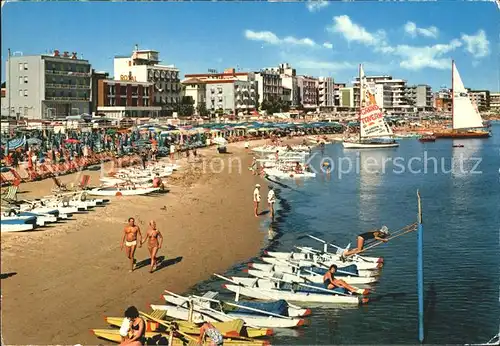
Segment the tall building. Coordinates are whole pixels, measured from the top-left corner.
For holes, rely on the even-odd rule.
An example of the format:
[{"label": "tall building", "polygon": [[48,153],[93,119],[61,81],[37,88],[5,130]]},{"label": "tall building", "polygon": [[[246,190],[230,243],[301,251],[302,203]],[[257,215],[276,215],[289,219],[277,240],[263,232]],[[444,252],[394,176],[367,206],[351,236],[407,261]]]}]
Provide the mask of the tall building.
[{"label": "tall building", "polygon": [[214,114],[227,114],[242,115],[249,114],[250,111],[256,110],[258,100],[256,76],[251,72],[236,72],[234,68],[230,68],[221,73],[193,74],[187,74],[183,84],[193,86],[197,85],[196,90],[197,97],[202,98],[197,92],[205,91],[204,98],[207,110]]},{"label": "tall building", "polygon": [[297,76],[297,81],[299,92],[299,98],[302,105],[305,109],[316,110],[318,106],[318,90],[316,87],[317,79],[313,77],[301,75],[302,76]]},{"label": "tall building", "polygon": [[340,91],[341,89],[346,87],[346,83],[334,83],[333,87],[334,89],[334,103],[335,107],[339,107],[340,105],[341,94]]},{"label": "tall building", "polygon": [[[385,106],[383,107],[387,114],[403,114],[409,112],[413,112],[413,106],[410,106],[406,100],[406,81],[401,79],[393,79],[392,76],[385,75],[383,76],[367,76],[366,78],[367,82],[373,90],[383,94],[378,98],[383,97],[381,101]],[[355,107],[359,107],[359,76],[353,83],[353,85],[357,91],[357,96],[355,96]],[[381,89],[375,85],[383,85],[382,89]],[[390,105],[387,103],[390,98]]]},{"label": "tall building", "polygon": [[283,89],[284,89],[283,93],[285,101],[290,101],[290,106],[296,108],[299,104],[299,93],[296,75],[296,69],[292,68],[290,64],[286,63],[281,63],[278,67],[280,74],[281,81]]},{"label": "tall building", "polygon": [[334,99],[334,82],[333,78],[329,77],[319,77],[317,81],[318,99],[318,105],[321,110],[333,110],[335,106]]},{"label": "tall building", "polygon": [[490,93],[490,110],[496,112],[500,112],[500,92],[494,92]]},{"label": "tall building", "polygon": [[273,68],[266,68],[255,73],[255,79],[257,83],[258,91],[258,100],[260,104],[265,100],[270,100],[274,99],[276,100],[281,99],[283,93],[282,88],[282,82],[279,69]]},{"label": "tall building", "polygon": [[79,58],[76,52],[71,53],[55,50],[52,55],[11,56],[6,63],[6,84],[9,108],[6,113],[11,117],[33,119],[46,119],[61,118],[72,115],[89,114],[91,65],[88,61]]},{"label": "tall building", "polygon": [[98,89],[99,91],[98,85],[99,81],[109,79],[109,73],[107,72],[97,72],[93,69],[92,68],[91,79],[91,88],[90,109],[90,113],[93,115],[97,115],[98,95]]},{"label": "tall building", "polygon": [[200,104],[205,103],[206,108],[206,84],[203,79],[195,78],[185,78],[181,83],[183,90],[182,96],[191,97],[194,102],[193,106],[195,110],[195,114],[197,114],[197,110]]},{"label": "tall building", "polygon": [[490,109],[490,91],[486,90],[473,90],[467,89],[469,90],[468,94],[471,101],[479,110],[486,110]]},{"label": "tall building", "polygon": [[160,116],[169,116],[174,112],[181,99],[181,89],[179,75],[179,69],[172,65],[160,65],[159,52],[152,50],[139,50],[137,44],[131,56],[116,56],[114,59],[114,79],[118,80],[131,80],[139,82],[152,82],[154,87],[153,95],[152,101],[154,105],[163,107]]},{"label": "tall building", "polygon": [[149,82],[143,82],[119,80],[106,80],[100,79],[98,83],[97,108],[97,113],[102,114],[109,118],[120,120],[124,118],[141,118],[158,117],[161,107],[152,105],[153,83]]},{"label": "tall building", "polygon": [[411,106],[416,107],[418,111],[431,111],[433,107],[433,103],[432,92],[430,85],[419,84],[421,85],[407,86],[405,94],[406,102]]}]

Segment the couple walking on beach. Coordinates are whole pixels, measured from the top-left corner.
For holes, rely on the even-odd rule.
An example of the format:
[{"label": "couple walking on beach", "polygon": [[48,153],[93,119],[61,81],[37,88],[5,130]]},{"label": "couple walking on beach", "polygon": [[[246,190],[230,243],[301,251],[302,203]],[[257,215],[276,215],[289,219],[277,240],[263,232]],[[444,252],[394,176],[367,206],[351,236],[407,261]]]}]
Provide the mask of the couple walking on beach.
[{"label": "couple walking on beach", "polygon": [[[259,210],[259,206],[261,198],[260,193],[260,184],[256,184],[255,187],[253,194],[254,208],[254,212],[256,218],[260,215]],[[268,203],[270,215],[271,219],[274,220],[274,207],[276,199],[273,187],[272,186],[268,186]]]},{"label": "couple walking on beach", "polygon": [[123,250],[125,244],[125,250],[127,257],[130,261],[131,267],[130,272],[134,271],[134,266],[136,262],[134,255],[138,244],[140,248],[148,240],[148,248],[151,260],[150,273],[157,269],[157,258],[156,256],[158,251],[161,247],[163,242],[163,237],[156,226],[156,222],[152,219],[149,223],[149,228],[143,241],[143,239],[139,226],[135,224],[135,218],[129,217],[127,226],[124,228],[124,232],[119,249]]}]

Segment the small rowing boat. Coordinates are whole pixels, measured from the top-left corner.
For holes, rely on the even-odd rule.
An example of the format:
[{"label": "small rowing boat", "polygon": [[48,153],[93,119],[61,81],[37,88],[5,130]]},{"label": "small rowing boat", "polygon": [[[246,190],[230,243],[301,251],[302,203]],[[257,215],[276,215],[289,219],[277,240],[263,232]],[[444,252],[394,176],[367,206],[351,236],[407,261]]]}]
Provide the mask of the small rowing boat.
[{"label": "small rowing boat", "polygon": [[37,225],[37,218],[33,216],[2,216],[0,220],[1,232],[15,232],[30,231],[34,229]]}]

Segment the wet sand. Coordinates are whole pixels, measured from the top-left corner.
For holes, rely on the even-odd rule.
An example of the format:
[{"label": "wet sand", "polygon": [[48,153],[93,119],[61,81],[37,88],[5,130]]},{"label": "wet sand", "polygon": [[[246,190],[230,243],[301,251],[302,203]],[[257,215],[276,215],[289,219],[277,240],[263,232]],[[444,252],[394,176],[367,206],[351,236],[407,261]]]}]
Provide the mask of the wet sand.
[{"label": "wet sand", "polygon": [[[222,158],[225,168],[219,173],[211,172],[209,163],[203,173],[203,164],[185,164],[184,168],[167,179],[169,193],[156,196],[112,197],[109,205],[84,214],[74,215],[73,220],[52,224],[41,231],[1,235],[2,265],[2,277],[9,273],[17,273],[2,280],[2,335],[6,344],[97,344],[102,342],[87,331],[91,328],[106,328],[103,316],[121,316],[128,306],[132,305],[149,312],[149,303],[162,303],[160,296],[164,289],[181,293],[200,281],[210,278],[213,272],[223,272],[236,263],[257,255],[263,243],[264,235],[259,229],[259,222],[268,215],[255,218],[253,214],[252,195],[254,184],[260,182],[263,187],[261,193],[264,202],[267,191],[266,185],[247,170],[252,156],[243,149],[243,143],[235,143],[228,146],[232,154],[218,155],[215,148],[199,150],[206,162],[213,156]],[[127,218],[132,216],[145,234],[148,221],[154,218],[165,239],[158,256],[165,256],[168,265],[151,274],[148,265],[129,273],[129,263],[124,252],[120,250],[120,241]],[[53,185],[51,179],[37,182],[21,184],[19,198],[30,198],[48,195]],[[138,262],[149,258],[146,244],[135,252]],[[61,177],[62,182],[78,182],[80,177],[76,174]],[[98,184],[99,172],[87,172],[91,177],[91,185]],[[241,159],[241,175],[234,163]],[[216,170],[222,167],[217,160],[213,165]],[[228,168],[228,160],[233,160],[232,171]],[[260,144],[253,140],[252,147]]]}]

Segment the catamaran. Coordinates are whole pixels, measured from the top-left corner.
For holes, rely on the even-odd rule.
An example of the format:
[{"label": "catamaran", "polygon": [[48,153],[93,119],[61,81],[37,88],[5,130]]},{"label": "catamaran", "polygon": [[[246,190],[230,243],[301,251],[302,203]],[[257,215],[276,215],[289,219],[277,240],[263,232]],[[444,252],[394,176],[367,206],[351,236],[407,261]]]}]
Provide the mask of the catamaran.
[{"label": "catamaran", "polygon": [[434,135],[439,138],[486,138],[491,136],[490,131],[480,130],[485,128],[479,111],[475,109],[468,95],[468,91],[464,86],[454,61],[452,61],[452,129],[434,132]]},{"label": "catamaran", "polygon": [[393,132],[384,119],[384,115],[382,111],[376,103],[374,95],[370,91],[362,66],[360,63],[359,68],[360,98],[359,119],[359,126],[360,128],[358,137],[348,137],[343,140],[343,147],[347,149],[389,148],[398,147],[400,144],[393,139]]}]

